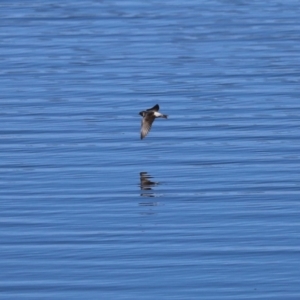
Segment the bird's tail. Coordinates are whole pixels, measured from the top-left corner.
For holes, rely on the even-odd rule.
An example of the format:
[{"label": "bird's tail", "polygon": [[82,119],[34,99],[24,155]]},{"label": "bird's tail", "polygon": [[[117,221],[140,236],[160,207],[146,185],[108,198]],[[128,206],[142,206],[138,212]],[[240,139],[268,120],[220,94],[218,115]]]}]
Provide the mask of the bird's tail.
[{"label": "bird's tail", "polygon": [[168,115],[161,114],[163,115],[160,117],[165,118],[167,119],[168,117]]}]

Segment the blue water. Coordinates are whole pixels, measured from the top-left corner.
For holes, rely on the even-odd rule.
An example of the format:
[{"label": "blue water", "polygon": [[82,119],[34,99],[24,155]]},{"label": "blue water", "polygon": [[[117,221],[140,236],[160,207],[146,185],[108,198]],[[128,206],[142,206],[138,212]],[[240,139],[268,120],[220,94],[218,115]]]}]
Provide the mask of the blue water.
[{"label": "blue water", "polygon": [[[0,1],[0,84],[1,90],[0,107],[1,133],[0,154],[0,299],[255,299],[300,299],[300,220],[300,138],[300,83],[300,1],[166,1],[52,1],[4,1]],[[140,141],[140,111],[157,104],[169,118],[156,120],[150,133],[144,140]]]}]

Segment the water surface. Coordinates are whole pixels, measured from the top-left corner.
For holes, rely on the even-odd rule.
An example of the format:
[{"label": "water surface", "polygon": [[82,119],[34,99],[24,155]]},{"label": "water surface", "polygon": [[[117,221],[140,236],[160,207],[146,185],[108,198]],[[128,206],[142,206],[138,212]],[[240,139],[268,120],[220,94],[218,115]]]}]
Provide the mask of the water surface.
[{"label": "water surface", "polygon": [[[1,107],[0,182],[1,257],[0,292],[4,299],[299,299],[300,254],[299,229],[300,162],[299,119],[300,3],[296,1],[189,1],[147,1],[66,1],[59,3],[51,0],[26,2],[17,0],[0,2],[0,60]],[[157,103],[169,119],[156,120],[150,133],[144,141],[139,139],[140,122],[139,111],[151,107]]]}]

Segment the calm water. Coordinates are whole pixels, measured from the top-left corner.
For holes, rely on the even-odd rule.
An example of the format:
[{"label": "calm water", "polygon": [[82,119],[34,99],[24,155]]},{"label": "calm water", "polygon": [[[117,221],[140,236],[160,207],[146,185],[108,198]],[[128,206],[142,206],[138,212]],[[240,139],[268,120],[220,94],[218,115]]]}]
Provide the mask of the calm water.
[{"label": "calm water", "polygon": [[[300,220],[300,142],[299,137],[300,115],[300,1],[166,1],[67,1],[4,1],[0,1],[0,84],[1,88],[0,199],[0,269],[0,299],[287,299],[300,299]],[[139,138],[140,122],[139,111],[151,107],[157,103],[169,118],[156,120],[149,135],[143,142]]]}]

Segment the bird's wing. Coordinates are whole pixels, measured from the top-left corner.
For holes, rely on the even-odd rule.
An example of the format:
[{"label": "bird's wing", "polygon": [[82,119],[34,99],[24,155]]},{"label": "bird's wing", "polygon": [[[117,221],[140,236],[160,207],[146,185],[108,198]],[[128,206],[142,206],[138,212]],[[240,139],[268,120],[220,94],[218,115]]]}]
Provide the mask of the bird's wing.
[{"label": "bird's wing", "polygon": [[155,106],[149,109],[146,110],[148,111],[158,111],[159,110],[159,106],[157,103]]},{"label": "bird's wing", "polygon": [[141,139],[142,139],[147,135],[151,128],[153,122],[155,118],[154,113],[152,112],[148,112],[142,120],[141,131]]}]

